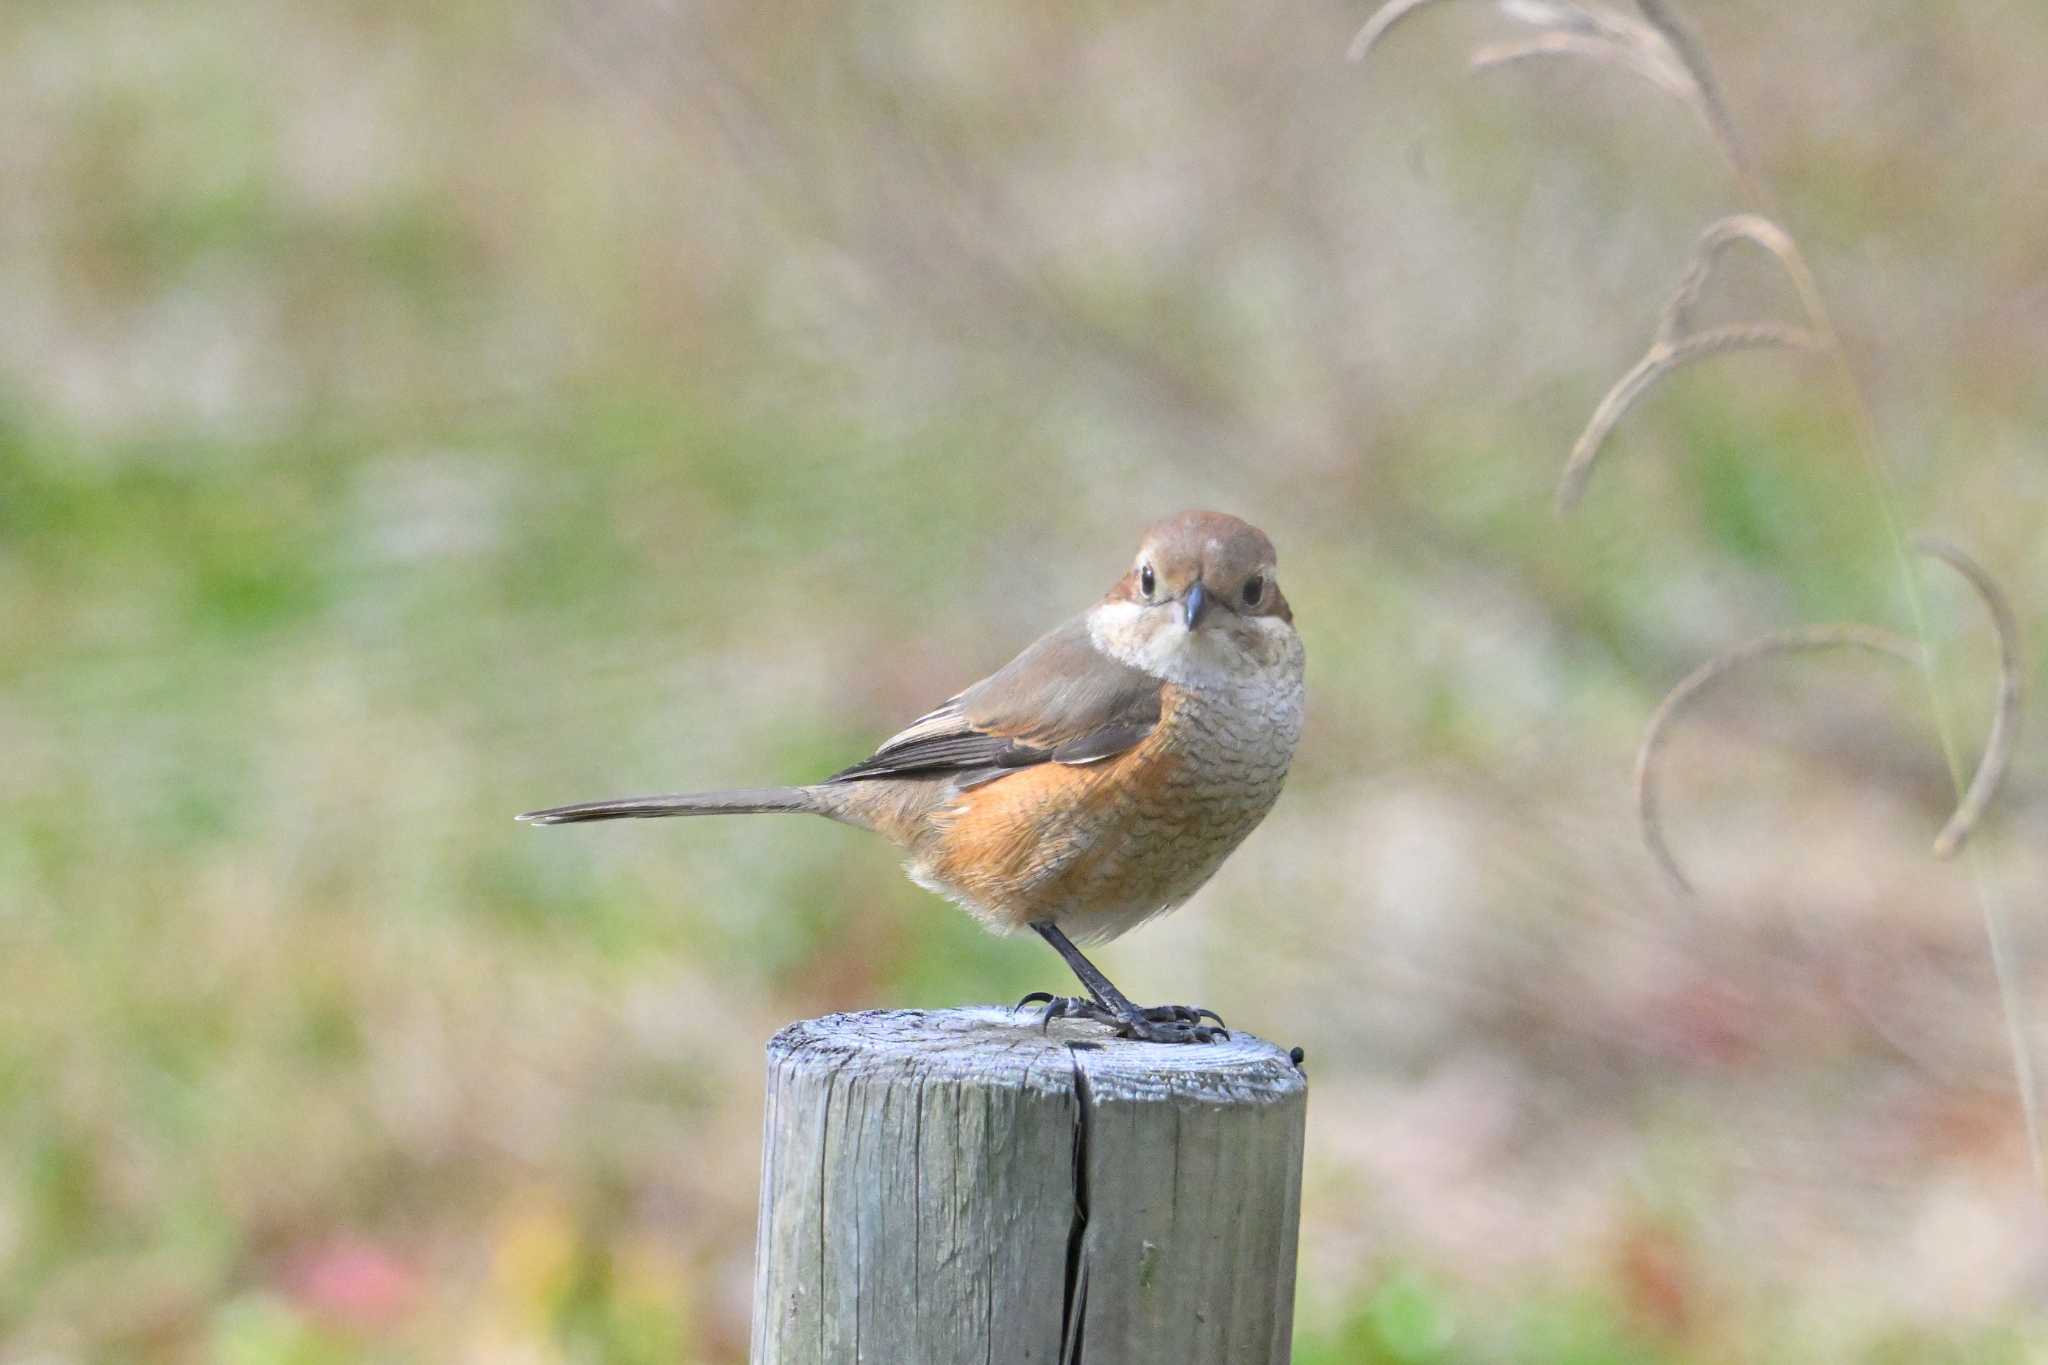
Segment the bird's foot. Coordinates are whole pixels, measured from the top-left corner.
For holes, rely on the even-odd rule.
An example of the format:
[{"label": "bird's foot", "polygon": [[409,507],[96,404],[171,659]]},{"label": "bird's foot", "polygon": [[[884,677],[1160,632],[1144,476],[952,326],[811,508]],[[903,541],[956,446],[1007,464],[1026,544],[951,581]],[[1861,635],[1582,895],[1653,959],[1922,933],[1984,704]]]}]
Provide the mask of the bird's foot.
[{"label": "bird's foot", "polygon": [[1048,992],[1033,992],[1019,1001],[1017,1008],[1040,1002],[1046,1006],[1040,1022],[1043,1028],[1056,1018],[1080,1018],[1108,1024],[1119,1037],[1159,1043],[1210,1043],[1231,1037],[1220,1016],[1211,1010],[1183,1005],[1165,1005],[1149,1007],[1130,1006],[1126,1012],[1115,1011],[1087,997],[1058,997]]},{"label": "bird's foot", "polygon": [[1231,1035],[1218,1014],[1208,1009],[1183,1005],[1162,1005],[1136,1008],[1128,1015],[1110,1016],[1119,1036],[1144,1041],[1167,1043],[1210,1043],[1229,1039]]}]

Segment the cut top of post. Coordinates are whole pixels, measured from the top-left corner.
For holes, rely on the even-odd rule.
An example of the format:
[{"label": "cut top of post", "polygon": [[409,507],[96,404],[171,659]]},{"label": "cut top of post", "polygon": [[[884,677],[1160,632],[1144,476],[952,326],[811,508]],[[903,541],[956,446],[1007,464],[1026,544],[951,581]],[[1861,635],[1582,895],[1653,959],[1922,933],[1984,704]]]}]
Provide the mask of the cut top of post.
[{"label": "cut top of post", "polygon": [[1211,1044],[1145,1043],[1113,1038],[1101,1024],[1061,1019],[1042,1027],[1037,1010],[978,1007],[939,1011],[879,1010],[834,1015],[790,1024],[775,1035],[767,1047],[771,1064],[828,1070],[842,1077],[909,1072],[929,1078],[992,1081],[1057,1094],[1072,1093],[1076,1066],[1083,1064],[1096,1097],[1138,1100],[1166,1098],[1230,1104],[1284,1099],[1306,1089],[1306,1078],[1283,1048],[1244,1032]]}]

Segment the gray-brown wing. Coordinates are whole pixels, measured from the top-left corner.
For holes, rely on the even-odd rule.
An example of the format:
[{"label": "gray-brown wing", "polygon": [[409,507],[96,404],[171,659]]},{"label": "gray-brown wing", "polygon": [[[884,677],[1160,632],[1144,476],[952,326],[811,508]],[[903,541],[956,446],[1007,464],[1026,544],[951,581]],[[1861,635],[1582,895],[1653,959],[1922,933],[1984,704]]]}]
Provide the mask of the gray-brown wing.
[{"label": "gray-brown wing", "polygon": [[1107,759],[1138,744],[1159,722],[1161,702],[1159,680],[1103,654],[1093,645],[1084,618],[1077,618],[1040,639],[1004,667],[926,714],[884,743],[872,756],[827,779],[834,782],[948,772],[968,786],[1016,769],[1046,762],[1081,764]]}]

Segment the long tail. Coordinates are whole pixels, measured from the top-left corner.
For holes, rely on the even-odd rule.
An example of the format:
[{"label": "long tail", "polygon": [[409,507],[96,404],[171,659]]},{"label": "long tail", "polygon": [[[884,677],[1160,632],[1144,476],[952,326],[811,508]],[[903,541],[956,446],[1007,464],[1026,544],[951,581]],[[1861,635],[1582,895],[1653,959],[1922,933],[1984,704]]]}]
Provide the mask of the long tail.
[{"label": "long tail", "polygon": [[631,818],[649,818],[722,814],[822,812],[819,804],[809,790],[800,786],[637,797],[588,802],[527,812],[515,817],[522,822],[549,825]]}]

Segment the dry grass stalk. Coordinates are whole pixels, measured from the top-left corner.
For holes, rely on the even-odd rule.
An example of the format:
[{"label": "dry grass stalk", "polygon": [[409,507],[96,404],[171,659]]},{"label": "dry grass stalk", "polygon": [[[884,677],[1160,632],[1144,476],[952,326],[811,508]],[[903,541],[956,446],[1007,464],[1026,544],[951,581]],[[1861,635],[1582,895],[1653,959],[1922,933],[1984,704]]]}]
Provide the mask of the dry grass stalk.
[{"label": "dry grass stalk", "polygon": [[1782,264],[1805,299],[1810,278],[1793,238],[1771,220],[1756,214],[1735,214],[1717,220],[1701,233],[1686,271],[1664,305],[1653,342],[1643,358],[1614,385],[1595,410],[1573,448],[1556,494],[1557,509],[1568,512],[1579,500],[1596,461],[1614,427],[1653,385],[1670,371],[1703,356],[1731,350],[1779,347],[1803,350],[1825,349],[1824,333],[1819,327],[1803,328],[1772,322],[1748,323],[1692,332],[1692,314],[1724,250],[1745,240],[1769,252]]},{"label": "dry grass stalk", "polygon": [[1660,59],[1658,52],[1596,34],[1569,30],[1548,30],[1532,37],[1485,45],[1474,52],[1468,62],[1473,72],[1482,72],[1531,59],[1557,57],[1578,57],[1627,67],[1675,97],[1690,103],[1698,97],[1689,75],[1675,62]]},{"label": "dry grass stalk", "polygon": [[1640,360],[1604,395],[1573,447],[1555,497],[1559,512],[1569,511],[1579,501],[1596,462],[1612,431],[1634,406],[1662,377],[1702,357],[1738,350],[1775,349],[1814,350],[1819,344],[1811,332],[1788,324],[1764,322],[1717,327],[1671,339],[1660,335]]},{"label": "dry grass stalk", "polygon": [[[1717,220],[1702,231],[1685,274],[1663,307],[1649,350],[1605,393],[1573,446],[1555,496],[1560,512],[1574,508],[1614,428],[1662,377],[1702,357],[1737,350],[1781,348],[1824,351],[1835,359],[1857,414],[1860,432],[1883,484],[1873,432],[1811,270],[1793,236],[1762,213],[1737,213]],[[1593,0],[1497,0],[1502,14],[1535,30],[1534,36],[1483,46],[1470,59],[1478,71],[1539,57],[1576,56],[1626,66],[1695,108],[1712,132],[1755,204],[1768,205],[1769,196],[1756,179],[1705,53],[1665,0],[1636,0],[1641,18]],[[1987,604],[1999,639],[2001,680],[1997,707],[1979,766],[1934,845],[1935,856],[1949,858],[1964,844],[2002,783],[2016,741],[2021,673],[2014,613],[1996,581],[1966,553],[1947,542],[1923,537],[1913,547],[1950,565],[1970,583]],[[1653,717],[1638,758],[1638,802],[1646,841],[1677,885],[1690,889],[1663,840],[1656,810],[1655,761],[1665,728],[1696,694],[1736,666],[1762,655],[1819,648],[1858,647],[1907,658],[1923,657],[1904,637],[1869,626],[1813,626],[1761,638],[1711,660],[1673,689]],[[1692,331],[1692,315],[1723,251],[1745,240],[1773,254],[1799,294],[1806,326],[1764,320]],[[1363,25],[1347,51],[1350,61],[1361,61],[1393,28],[1435,0],[1390,0]]]},{"label": "dry grass stalk", "polygon": [[1347,50],[1347,60],[1354,63],[1362,61],[1388,32],[1405,19],[1432,2],[1432,0],[1391,0],[1372,15],[1354,37]]},{"label": "dry grass stalk", "polygon": [[1711,66],[1695,38],[1663,0],[1635,0],[1649,25],[1660,35],[1691,79],[1695,105],[1738,177],[1751,190],[1753,200],[1760,197],[1745,144],[1738,133]]},{"label": "dry grass stalk", "polygon": [[[1631,408],[1662,376],[1700,357],[1740,349],[1781,348],[1808,350],[1832,348],[1832,332],[1816,309],[1817,292],[1794,240],[1767,217],[1740,213],[1717,221],[1702,235],[1686,275],[1666,305],[1649,351],[1606,394],[1575,444],[1556,496],[1560,511],[1574,507],[1609,434]],[[1535,58],[1573,56],[1625,66],[1695,109],[1739,174],[1748,182],[1747,162],[1727,110],[1698,46],[1665,5],[1645,0],[1642,18],[1590,0],[1499,0],[1501,13],[1537,31],[1532,36],[1483,46],[1470,58],[1473,70],[1482,71]],[[1774,253],[1792,277],[1809,315],[1808,330],[1767,321],[1686,333],[1691,313],[1722,249],[1747,239]],[[1390,0],[1357,32],[1347,56],[1361,61],[1394,27],[1435,0]]]},{"label": "dry grass stalk", "polygon": [[1805,266],[1790,235],[1775,223],[1759,215],[1743,213],[1728,216],[1715,221],[1700,234],[1686,272],[1664,306],[1657,334],[1660,340],[1673,340],[1690,328],[1691,315],[1723,252],[1734,243],[1748,241],[1773,254],[1797,284],[1804,278]]},{"label": "dry grass stalk", "polygon": [[1933,851],[1936,858],[1948,859],[1960,849],[2001,787],[2017,740],[2022,671],[2017,622],[2008,598],[1987,571],[1962,549],[1940,538],[1925,535],[1914,538],[1913,548],[1950,566],[1968,582],[1986,604],[1999,642],[2000,684],[1996,709],[1980,763],[1958,807],[1936,839]]},{"label": "dry grass stalk", "polygon": [[[1616,46],[1661,50],[1669,62],[1683,71],[1684,60],[1657,29],[1632,15],[1592,0],[1496,0],[1496,7],[1506,17],[1538,31],[1575,34],[1605,41]],[[1356,34],[1346,53],[1348,61],[1359,62],[1396,26],[1436,0],[1388,0]]]},{"label": "dry grass stalk", "polygon": [[[1501,12],[1540,31],[1534,40],[1482,48],[1473,61],[1482,69],[1535,56],[1575,55],[1629,66],[1686,101],[1706,123],[1756,212],[1723,218],[1703,232],[1687,275],[1665,305],[1650,352],[1605,396],[1573,450],[1557,495],[1561,509],[1574,504],[1607,435],[1626,412],[1663,374],[1699,354],[1755,346],[1795,345],[1827,356],[1855,426],[1859,446],[1877,485],[1913,615],[1925,635],[1923,602],[1888,500],[1893,489],[1872,415],[1815,278],[1794,238],[1771,220],[1772,196],[1747,156],[1706,55],[1665,0],[1636,0],[1641,20],[1587,0],[1498,0]],[[1763,638],[1708,662],[1674,689],[1653,717],[1638,758],[1638,803],[1646,842],[1677,886],[1691,891],[1662,837],[1656,802],[1655,761],[1666,727],[1697,693],[1732,668],[1763,654],[1848,646],[1921,661],[1944,751],[1961,779],[1953,742],[1925,656],[1903,637],[1868,626],[1815,626]],[[1949,858],[1963,845],[2001,783],[2016,737],[2021,674],[2016,626],[2008,600],[1983,568],[1952,544],[1922,538],[1913,547],[1948,564],[1964,576],[1986,602],[1999,637],[2002,675],[1997,710],[1979,767],[1935,844],[1936,857]],[[1750,240],[1777,256],[1797,290],[1806,327],[1767,323],[1689,333],[1690,315],[1721,251],[1737,240]],[[2043,1153],[2036,1082],[2008,931],[1982,878],[1972,873],[1999,990],[2036,1183],[2048,1194],[2048,1156]],[[1358,32],[1348,55],[1361,60],[1390,29],[1431,0],[1391,0]]]},{"label": "dry grass stalk", "polygon": [[1703,693],[1734,670],[1762,657],[1845,648],[1862,649],[1918,665],[1924,653],[1912,642],[1889,630],[1852,624],[1806,626],[1762,636],[1712,658],[1693,671],[1667,694],[1649,721],[1638,751],[1635,776],[1638,817],[1644,842],[1677,890],[1690,896],[1695,890],[1673,855],[1664,836],[1660,810],[1658,761],[1673,723],[1689,709]]},{"label": "dry grass stalk", "polygon": [[[1585,58],[1631,70],[1693,109],[1738,167],[1740,154],[1716,92],[1702,86],[1688,56],[1682,30],[1667,30],[1645,6],[1650,22],[1620,9],[1588,0],[1496,0],[1501,14],[1536,31],[1533,37],[1484,46],[1471,57],[1473,70],[1482,71],[1532,58],[1565,56]],[[1392,28],[1434,0],[1390,0],[1361,28],[1348,49],[1348,60],[1361,61]]]},{"label": "dry grass stalk", "polygon": [[[1663,836],[1658,793],[1658,760],[1670,727],[1702,693],[1737,667],[1764,656],[1836,648],[1857,648],[1924,665],[1926,653],[1897,633],[1860,625],[1820,625],[1767,635],[1709,660],[1672,689],[1651,718],[1637,755],[1636,778],[1638,816],[1645,844],[1678,890],[1690,894],[1693,890]],[[1913,548],[1956,569],[1985,602],[1997,635],[2000,654],[2000,684],[1997,707],[1981,761],[1960,803],[1933,843],[1934,857],[1953,857],[1974,830],[2002,784],[2016,742],[2021,694],[2021,673],[2017,621],[2008,599],[1990,574],[1960,547],[1933,536],[1916,537]]]}]

